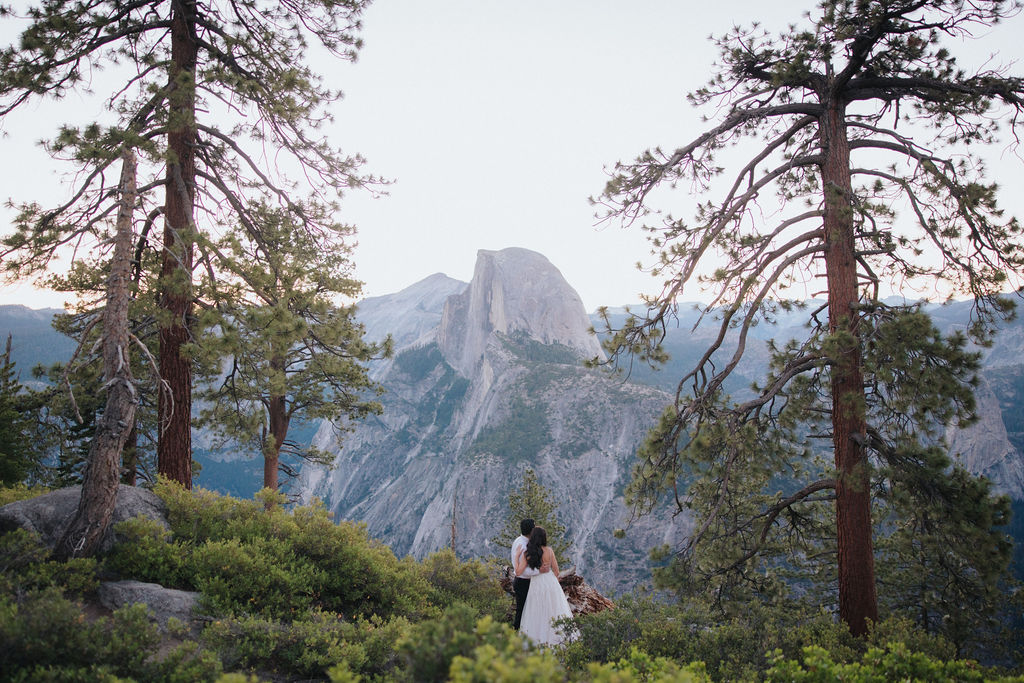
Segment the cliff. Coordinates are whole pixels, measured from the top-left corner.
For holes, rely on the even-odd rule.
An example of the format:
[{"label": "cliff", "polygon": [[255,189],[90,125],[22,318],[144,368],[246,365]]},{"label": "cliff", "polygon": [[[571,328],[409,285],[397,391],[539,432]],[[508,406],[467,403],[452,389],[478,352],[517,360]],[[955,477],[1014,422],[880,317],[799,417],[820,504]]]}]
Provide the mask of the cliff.
[{"label": "cliff", "polygon": [[[602,354],[578,295],[543,256],[521,249],[480,251],[473,279],[463,290],[447,282],[453,292],[442,302],[415,295],[418,284],[391,302],[418,302],[414,315],[389,312],[398,347],[394,358],[373,369],[386,388],[383,414],[358,424],[341,441],[332,425],[321,426],[315,445],[338,454],[334,470],[304,468],[300,487],[302,498],[320,497],[337,516],[365,521],[371,534],[389,544],[398,553],[421,557],[451,543],[453,514],[459,556],[504,556],[508,549],[493,547],[489,539],[498,534],[508,509],[508,494],[517,488],[523,471],[530,467],[559,503],[558,516],[574,549],[559,563],[575,568],[600,590],[626,589],[648,576],[646,557],[651,546],[680,540],[687,530],[687,520],[659,513],[632,526],[625,539],[614,539],[614,530],[629,524],[622,494],[636,448],[669,399],[662,391],[583,367],[583,360]],[[422,322],[437,315],[437,327],[422,330]]]}]

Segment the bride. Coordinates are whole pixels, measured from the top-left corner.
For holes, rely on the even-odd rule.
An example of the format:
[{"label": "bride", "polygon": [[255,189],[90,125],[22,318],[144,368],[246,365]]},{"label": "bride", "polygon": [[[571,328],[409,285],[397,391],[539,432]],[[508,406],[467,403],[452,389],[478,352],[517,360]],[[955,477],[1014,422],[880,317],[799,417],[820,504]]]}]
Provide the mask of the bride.
[{"label": "bride", "polygon": [[566,635],[562,629],[552,625],[553,620],[572,615],[568,602],[558,580],[558,566],[552,550],[547,544],[547,535],[544,528],[536,526],[531,533],[526,549],[517,559],[516,574],[521,574],[527,567],[538,568],[546,562],[550,565],[551,571],[533,576],[530,581],[530,587],[523,610],[520,631],[537,644],[555,645],[565,641]]}]

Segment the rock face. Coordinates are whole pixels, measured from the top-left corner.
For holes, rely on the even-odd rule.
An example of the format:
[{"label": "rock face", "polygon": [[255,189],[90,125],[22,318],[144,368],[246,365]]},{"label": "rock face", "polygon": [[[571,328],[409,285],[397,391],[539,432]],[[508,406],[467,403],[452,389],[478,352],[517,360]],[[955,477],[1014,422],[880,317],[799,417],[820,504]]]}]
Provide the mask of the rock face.
[{"label": "rock face", "polygon": [[[55,491],[30,499],[13,502],[0,508],[0,532],[23,528],[38,535],[41,540],[49,549],[53,549],[76,511],[81,495],[81,486],[74,486]],[[139,516],[155,520],[167,528],[166,508],[161,500],[151,491],[121,484],[118,489],[112,520],[100,547],[101,552],[107,552],[116,541],[113,527],[116,523]]]},{"label": "rock face", "polygon": [[465,377],[475,376],[484,358],[488,344],[495,334],[514,336],[520,333],[542,344],[561,344],[587,359],[603,355],[596,337],[588,333],[589,322],[579,296],[544,256],[524,249],[511,248],[500,251],[479,250],[473,279],[469,287],[461,294],[450,297],[445,301],[438,336],[439,346],[448,363]]},{"label": "rock face", "polygon": [[959,459],[966,469],[973,474],[983,475],[994,482],[994,487],[998,492],[1007,494],[1016,499],[1024,498],[1024,459],[1009,439],[1000,408],[999,402],[988,381],[982,379],[975,391],[979,421],[969,427],[961,428],[954,426],[947,428],[946,436],[951,455]]},{"label": "rock face", "polygon": [[[390,545],[396,553],[420,557],[452,544],[453,519],[456,551],[462,557],[504,556],[507,550],[493,545],[508,509],[508,495],[518,487],[522,471],[531,467],[559,504],[557,513],[573,546],[567,558],[558,558],[564,568],[575,566],[588,583],[607,595],[649,582],[648,549],[663,544],[678,545],[690,528],[686,516],[671,517],[669,504],[631,524],[623,497],[637,448],[708,340],[690,330],[695,313],[669,332],[666,347],[674,360],[658,374],[636,366],[628,380],[584,368],[581,361],[602,354],[578,296],[546,258],[522,249],[479,252],[473,279],[468,285],[437,274],[397,294],[370,300],[359,308],[371,339],[391,333],[397,344],[394,358],[374,365],[372,375],[385,386],[384,413],[354,425],[341,442],[332,425],[321,425],[313,444],[336,455],[335,469],[303,468],[299,486],[301,498],[320,497],[338,517],[364,521],[370,533]],[[986,474],[1014,498],[1024,498],[1024,417],[1017,417],[1024,390],[1024,324],[1003,329],[983,359],[990,387],[979,390],[980,425],[948,434],[953,449],[973,473]],[[756,329],[728,393],[738,398],[763,376],[768,360],[767,339],[803,336],[802,313]],[[963,328],[970,306],[929,308],[940,329]],[[615,528],[629,525],[625,539],[613,538]]]},{"label": "rock face", "polygon": [[358,321],[365,326],[367,340],[379,341],[391,333],[396,348],[402,348],[414,343],[421,337],[435,331],[440,323],[443,308],[447,298],[465,291],[467,283],[437,273],[395,294],[364,299],[358,306]]},{"label": "rock face", "polygon": [[[646,557],[650,547],[683,538],[688,521],[664,513],[645,518],[630,527],[625,539],[613,539],[614,529],[629,525],[622,495],[636,449],[670,398],[662,391],[582,366],[582,361],[602,353],[578,296],[545,257],[522,249],[480,251],[473,281],[443,301],[435,329],[410,334],[400,326],[391,330],[395,339],[415,340],[397,346],[394,358],[372,370],[385,387],[383,414],[360,422],[341,444],[331,425],[322,426],[313,444],[337,455],[334,470],[304,467],[300,484],[301,498],[320,497],[338,517],[365,521],[371,534],[389,544],[397,554],[421,557],[451,544],[453,515],[457,553],[462,557],[504,556],[508,550],[493,545],[508,512],[508,494],[516,489],[526,468],[532,468],[560,505],[557,512],[573,548],[559,564],[573,567],[601,592],[623,590],[650,580]],[[413,327],[429,317],[430,310],[416,310]],[[403,316],[391,313],[387,319],[398,322]],[[407,292],[405,298],[425,302]]]},{"label": "rock face", "polygon": [[100,603],[111,611],[129,605],[141,603],[146,605],[151,618],[161,630],[166,630],[170,618],[176,618],[184,624],[196,626],[193,622],[200,593],[167,588],[157,584],[126,580],[127,581],[105,582],[101,583],[98,591]]}]

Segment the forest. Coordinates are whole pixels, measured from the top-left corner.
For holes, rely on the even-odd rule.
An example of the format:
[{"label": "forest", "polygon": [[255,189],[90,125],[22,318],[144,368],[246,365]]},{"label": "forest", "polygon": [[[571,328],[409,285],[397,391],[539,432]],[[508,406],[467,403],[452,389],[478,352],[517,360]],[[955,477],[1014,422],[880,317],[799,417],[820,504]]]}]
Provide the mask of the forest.
[{"label": "forest", "polygon": [[[55,326],[77,343],[67,363],[32,369],[33,387],[23,385],[8,342],[0,373],[0,497],[4,514],[74,484],[78,503],[52,540],[7,521],[0,535],[0,667],[9,680],[655,681],[1024,680],[1024,592],[1014,575],[1011,500],[949,456],[943,430],[975,423],[980,352],[1014,312],[1024,280],[1022,227],[999,203],[1001,184],[985,173],[985,150],[1019,143],[1024,82],[1015,65],[964,69],[951,46],[1001,22],[1019,21],[1020,3],[1001,0],[824,0],[787,33],[725,26],[707,85],[689,95],[702,132],[616,163],[592,199],[598,221],[647,233],[659,289],[622,318],[603,310],[602,353],[586,362],[594,370],[665,364],[667,330],[680,319],[683,296],[697,286],[711,297],[692,322],[708,342],[637,452],[624,499],[634,519],[658,509],[693,520],[685,542],[650,549],[651,583],[614,597],[615,606],[569,619],[566,643],[538,647],[513,629],[500,559],[458,557],[454,522],[451,546],[422,559],[400,558],[356,522],[333,519],[322,504],[297,505],[280,492],[295,463],[329,464],[331,455],[296,441],[294,429],[319,421],[345,427],[381,415],[380,391],[368,363],[395,355],[392,338],[369,342],[355,312],[362,285],[353,275],[355,228],[340,218],[348,192],[380,192],[387,184],[321,131],[341,95],[308,58],[313,45],[341,63],[357,59],[366,2],[46,1],[23,8],[0,7],[0,21],[19,21],[19,40],[0,50],[0,118],[45,99],[64,101],[100,85],[113,122],[63,126],[42,147],[69,167],[67,199],[48,206],[12,198],[13,221],[0,238],[0,264],[8,281],[35,281],[74,296]],[[251,501],[194,488],[193,427],[248,449],[263,461],[263,490]],[[803,337],[770,344],[769,374],[736,399],[727,392],[756,326],[795,312],[807,318]],[[154,622],[145,605],[98,607],[97,593],[121,581],[141,581],[197,596],[192,618]],[[941,333],[919,303],[895,302],[885,293],[922,282],[943,299],[972,301],[971,325]],[[507,449],[519,463],[539,447],[546,416],[520,400],[511,433],[487,433],[481,455]],[[549,493],[529,478],[509,499],[509,527],[528,512],[561,530]],[[143,491],[167,517],[113,520],[124,486]],[[562,347],[506,336],[527,355],[572,360]],[[815,308],[793,293],[810,282],[824,298]],[[465,381],[453,371],[444,378],[462,396]],[[118,78],[93,82],[104,67]],[[54,265],[71,249],[70,269]]]}]

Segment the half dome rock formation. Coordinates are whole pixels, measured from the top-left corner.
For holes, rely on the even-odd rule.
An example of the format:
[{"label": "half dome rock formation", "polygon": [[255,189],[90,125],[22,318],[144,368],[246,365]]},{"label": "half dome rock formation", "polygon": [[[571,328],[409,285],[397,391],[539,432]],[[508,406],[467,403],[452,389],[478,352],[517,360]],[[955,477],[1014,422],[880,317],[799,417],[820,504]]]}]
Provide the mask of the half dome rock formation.
[{"label": "half dome rock formation", "polygon": [[[426,295],[427,283],[418,283],[391,299],[394,311],[374,310],[373,315],[395,323],[389,331],[397,342],[394,357],[373,367],[374,377],[384,386],[383,413],[355,424],[342,440],[331,425],[322,425],[313,445],[336,456],[334,469],[303,467],[299,483],[301,499],[319,497],[337,517],[365,521],[370,534],[389,544],[397,554],[421,557],[452,544],[453,519],[456,551],[460,557],[504,557],[509,549],[495,546],[490,540],[499,534],[509,509],[509,494],[518,488],[528,467],[558,503],[557,515],[573,548],[559,564],[575,568],[602,592],[624,590],[650,579],[647,557],[649,547],[681,541],[689,527],[686,518],[657,513],[633,523],[625,539],[614,539],[614,529],[630,525],[622,495],[637,447],[671,398],[663,391],[583,366],[583,361],[602,353],[578,295],[544,256],[522,249],[479,252],[473,281],[462,289],[448,280],[440,282],[452,292],[443,301]],[[437,325],[425,331],[421,324],[436,315]],[[421,306],[406,317],[401,308],[408,305]]]},{"label": "half dome rock formation", "polygon": [[588,332],[590,324],[580,297],[551,263],[542,254],[519,248],[509,248],[499,251],[479,250],[473,278],[468,288],[460,294],[449,297],[445,303],[438,333],[439,346],[447,361],[464,376],[469,377],[476,373],[485,354],[486,346],[495,334],[530,338],[542,344],[560,344],[578,353],[582,359],[604,356],[596,337]]}]

